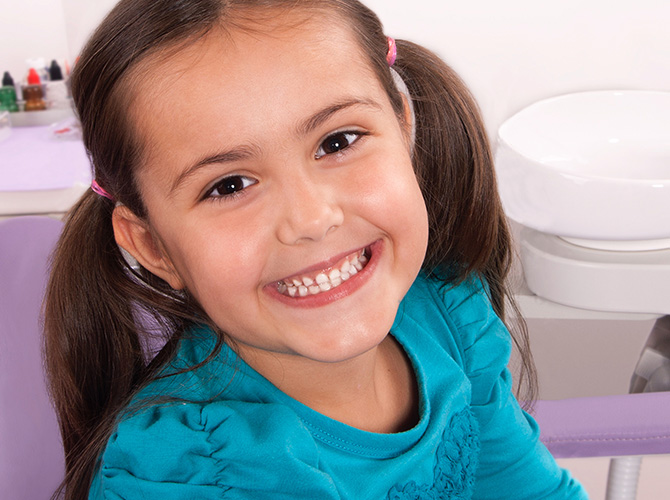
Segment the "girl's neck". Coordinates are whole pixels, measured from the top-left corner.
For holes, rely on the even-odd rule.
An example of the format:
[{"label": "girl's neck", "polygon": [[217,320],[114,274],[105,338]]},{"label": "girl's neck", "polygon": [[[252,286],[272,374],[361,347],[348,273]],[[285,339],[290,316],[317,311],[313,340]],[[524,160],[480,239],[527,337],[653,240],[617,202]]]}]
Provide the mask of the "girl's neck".
[{"label": "girl's neck", "polygon": [[389,335],[377,347],[354,359],[339,363],[320,363],[291,356],[290,367],[286,365],[284,355],[274,355],[261,358],[255,356],[244,358],[246,362],[283,392],[321,414],[356,428],[370,432],[391,433],[408,430],[418,422],[418,391],[413,368],[402,347]]}]

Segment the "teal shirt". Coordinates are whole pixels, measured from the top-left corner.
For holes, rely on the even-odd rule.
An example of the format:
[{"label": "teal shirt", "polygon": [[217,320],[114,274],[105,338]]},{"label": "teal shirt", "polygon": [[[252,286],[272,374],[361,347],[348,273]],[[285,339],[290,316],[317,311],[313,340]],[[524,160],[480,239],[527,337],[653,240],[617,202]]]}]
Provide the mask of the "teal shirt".
[{"label": "teal shirt", "polygon": [[[102,453],[90,492],[89,499],[394,499],[586,499],[586,494],[567,472],[559,468],[539,439],[539,430],[534,420],[521,410],[511,392],[511,377],[506,367],[511,349],[509,333],[495,314],[481,286],[472,282],[449,288],[420,276],[401,303],[391,333],[405,350],[414,367],[420,398],[420,422],[407,432],[388,434],[364,432],[323,416],[281,392],[225,346],[213,360],[196,370],[154,381],[139,394],[139,400],[167,394],[183,400],[155,403],[123,416]],[[207,357],[214,342],[212,333],[202,328],[183,340],[171,369],[192,366]]]}]

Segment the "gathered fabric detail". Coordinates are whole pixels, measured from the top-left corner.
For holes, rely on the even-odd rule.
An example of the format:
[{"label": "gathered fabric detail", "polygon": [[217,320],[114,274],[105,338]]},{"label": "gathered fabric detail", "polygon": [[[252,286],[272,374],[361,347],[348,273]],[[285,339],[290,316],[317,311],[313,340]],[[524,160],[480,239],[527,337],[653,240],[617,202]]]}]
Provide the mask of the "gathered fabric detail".
[{"label": "gathered fabric detail", "polygon": [[440,499],[459,500],[468,500],[472,497],[480,447],[478,425],[470,409],[467,408],[453,415],[443,435],[442,440],[437,450],[435,460],[433,483],[419,485],[414,481],[392,487],[388,495],[388,500],[436,500]]}]

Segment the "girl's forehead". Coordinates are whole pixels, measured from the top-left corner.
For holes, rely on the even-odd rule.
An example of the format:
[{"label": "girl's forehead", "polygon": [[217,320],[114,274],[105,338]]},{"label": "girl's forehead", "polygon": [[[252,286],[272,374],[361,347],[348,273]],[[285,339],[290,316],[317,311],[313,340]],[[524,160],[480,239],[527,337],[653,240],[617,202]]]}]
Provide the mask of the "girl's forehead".
[{"label": "girl's forehead", "polygon": [[295,64],[294,54],[299,53],[303,65],[319,64],[323,58],[335,58],[339,53],[351,61],[368,62],[352,31],[338,15],[330,15],[325,24],[322,16],[314,16],[314,12],[297,9],[277,11],[273,16],[267,9],[259,11],[262,15],[249,16],[239,19],[222,21],[201,37],[158,50],[139,64],[133,72],[133,85],[141,85],[146,80],[152,88],[157,88],[178,81],[178,76],[191,72],[203,71],[209,65],[209,71],[224,70],[229,73],[242,73],[246,68],[260,63],[265,64],[266,70],[289,59]]},{"label": "girl's forehead", "polygon": [[369,99],[371,92],[379,96],[380,86],[367,56],[363,52],[350,29],[340,22],[322,23],[323,19],[297,17],[293,12],[285,22],[279,17],[267,20],[265,25],[256,19],[249,30],[244,24],[231,29],[214,29],[197,41],[157,55],[136,72],[135,105],[130,108],[132,119],[149,156],[165,152],[165,145],[172,144],[190,134],[189,144],[235,142],[243,142],[272,130],[271,124],[298,121],[335,101],[351,98]]},{"label": "girl's forehead", "polygon": [[[314,77],[338,64],[341,74],[354,71],[362,72],[375,76],[367,58],[351,29],[335,15],[329,16],[327,24],[321,17],[308,16],[302,10],[291,10],[272,17],[267,15],[216,26],[205,35],[194,41],[188,41],[158,51],[144,60],[132,71],[128,87],[131,94],[143,101],[153,101],[152,107],[159,106],[166,95],[175,91],[191,93],[226,86],[244,86],[264,78],[276,77],[276,70],[285,65],[291,67],[295,73],[313,72]],[[184,84],[195,79],[199,82],[199,86]],[[288,85],[290,81],[277,81],[274,83]]]}]

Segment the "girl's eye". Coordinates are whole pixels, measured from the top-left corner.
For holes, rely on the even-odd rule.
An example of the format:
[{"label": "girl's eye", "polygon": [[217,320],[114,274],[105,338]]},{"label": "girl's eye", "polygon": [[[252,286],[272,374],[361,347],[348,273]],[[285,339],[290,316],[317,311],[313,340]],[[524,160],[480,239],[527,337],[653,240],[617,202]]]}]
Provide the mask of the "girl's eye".
[{"label": "girl's eye", "polygon": [[257,183],[257,180],[245,176],[237,175],[233,175],[224,178],[212,186],[206,193],[205,198],[223,198],[232,196],[238,194],[243,190]]},{"label": "girl's eye", "polygon": [[338,132],[327,137],[321,144],[315,155],[316,160],[323,157],[323,156],[340,152],[355,143],[363,134],[359,132]]}]

